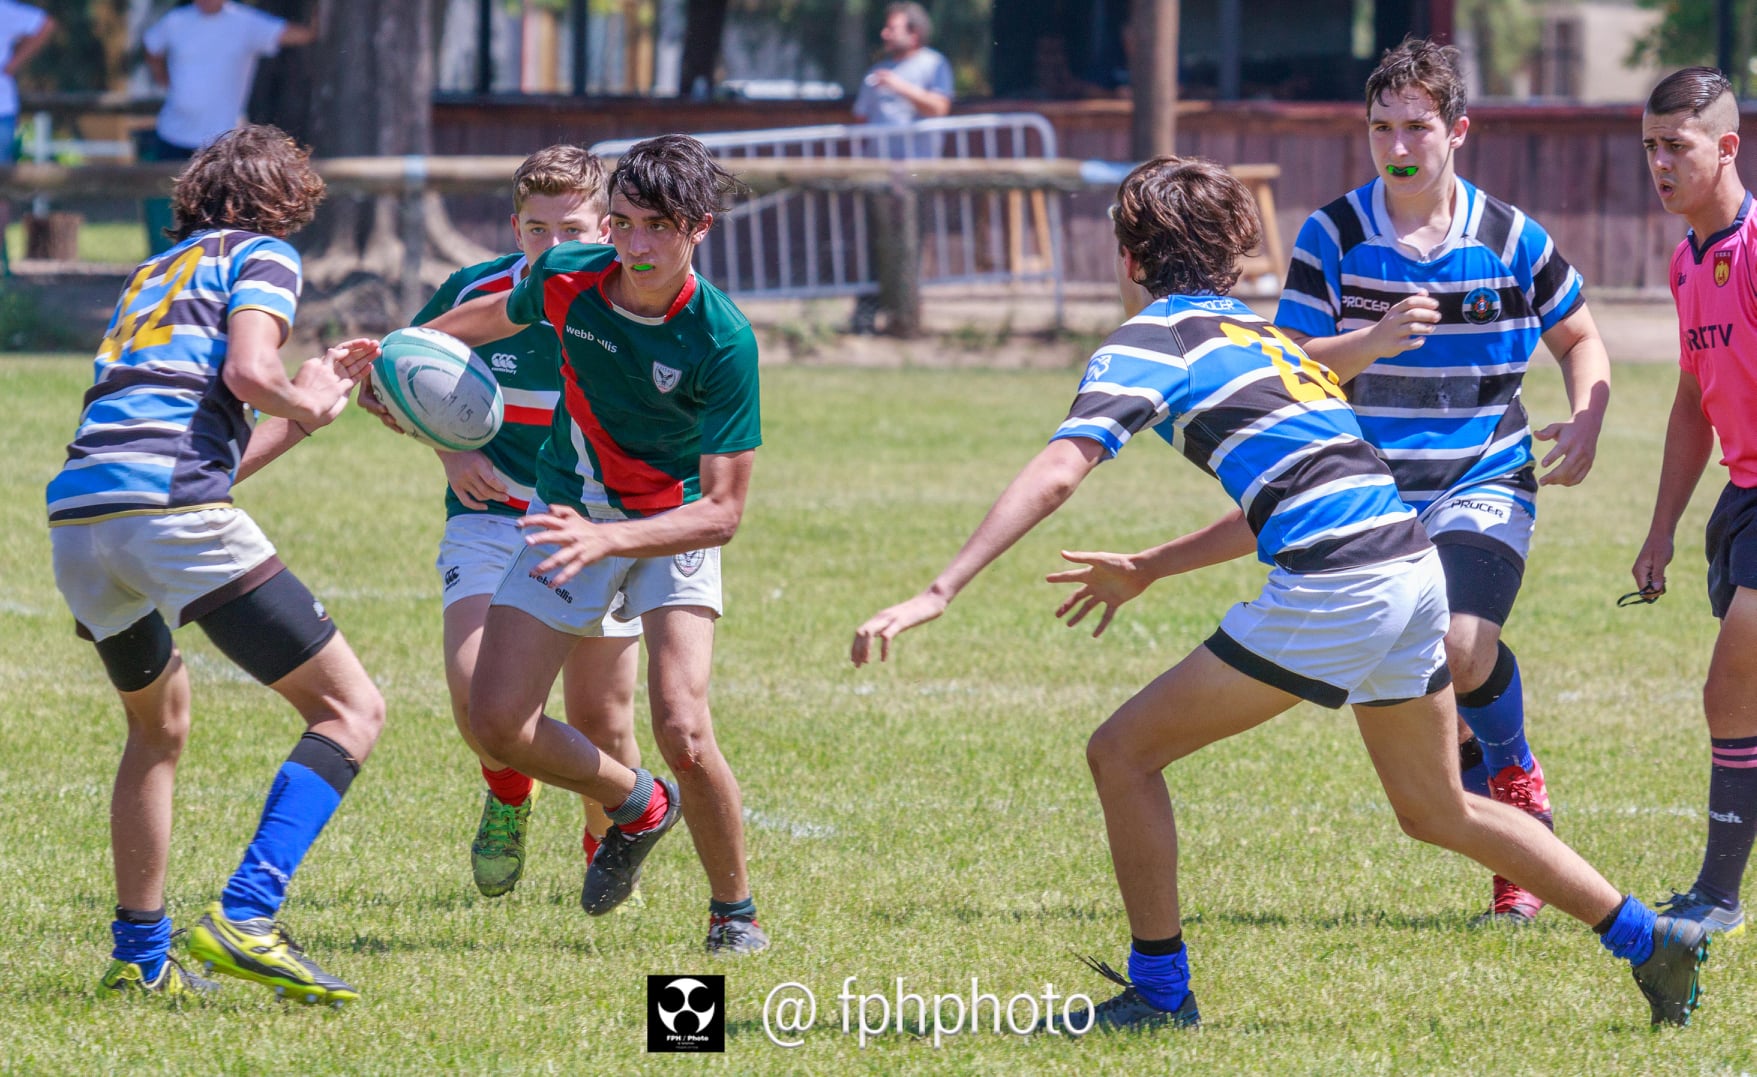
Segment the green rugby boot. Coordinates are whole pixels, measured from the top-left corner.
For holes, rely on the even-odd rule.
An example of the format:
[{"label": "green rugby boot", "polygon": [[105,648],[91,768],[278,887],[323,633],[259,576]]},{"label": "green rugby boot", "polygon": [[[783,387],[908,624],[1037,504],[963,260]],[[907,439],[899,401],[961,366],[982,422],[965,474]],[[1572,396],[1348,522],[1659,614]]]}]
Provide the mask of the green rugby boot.
[{"label": "green rugby boot", "polygon": [[520,880],[524,868],[526,827],[540,784],[533,783],[531,793],[520,806],[507,805],[496,798],[492,791],[486,791],[484,806],[477,833],[471,847],[471,859],[474,883],[485,897],[497,897],[511,892]]},{"label": "green rugby boot", "polygon": [[1652,1023],[1655,1027],[1665,1024],[1686,1027],[1700,1003],[1699,969],[1707,958],[1712,935],[1700,921],[1660,914],[1653,928],[1653,950],[1648,960],[1632,969],[1634,979],[1650,1005]]},{"label": "green rugby boot", "polygon": [[218,983],[189,972],[174,958],[167,956],[156,979],[147,980],[141,964],[114,959],[101,980],[102,987],[118,995],[135,993],[156,994],[179,1000],[219,991],[220,987]]},{"label": "green rugby boot", "polygon": [[290,998],[309,1004],[329,1004],[337,1006],[360,998],[357,989],[324,971],[306,955],[282,925],[265,917],[232,922],[225,916],[219,902],[213,902],[190,932],[188,948],[192,957],[203,962],[208,973],[216,972],[273,987],[278,997]]}]

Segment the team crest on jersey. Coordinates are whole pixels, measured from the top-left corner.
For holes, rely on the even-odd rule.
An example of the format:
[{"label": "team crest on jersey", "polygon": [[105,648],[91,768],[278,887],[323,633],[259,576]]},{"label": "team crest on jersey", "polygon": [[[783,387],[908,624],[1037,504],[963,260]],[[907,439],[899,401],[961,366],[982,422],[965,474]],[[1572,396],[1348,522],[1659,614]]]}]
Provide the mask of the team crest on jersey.
[{"label": "team crest on jersey", "polygon": [[1675,280],[1677,288],[1683,288],[1686,283],[1686,273],[1681,270],[1677,272]]},{"label": "team crest on jersey", "polygon": [[652,378],[657,389],[663,394],[667,394],[673,391],[679,382],[681,374],[680,370],[655,361],[652,368]]},{"label": "team crest on jersey", "polygon": [[1724,286],[1730,278],[1733,252],[1730,248],[1714,251],[1714,261],[1713,278],[1717,287]]},{"label": "team crest on jersey", "polygon": [[674,562],[679,572],[685,577],[692,577],[701,567],[705,560],[706,550],[697,550],[675,555]]},{"label": "team crest on jersey", "polygon": [[1464,299],[1462,312],[1465,319],[1473,324],[1481,325],[1495,321],[1501,315],[1502,305],[1498,291],[1484,287],[1479,287],[1468,293]]},{"label": "team crest on jersey", "polygon": [[1110,356],[1101,354],[1093,357],[1087,367],[1081,383],[1082,387],[1098,381],[1107,373],[1110,362]]}]

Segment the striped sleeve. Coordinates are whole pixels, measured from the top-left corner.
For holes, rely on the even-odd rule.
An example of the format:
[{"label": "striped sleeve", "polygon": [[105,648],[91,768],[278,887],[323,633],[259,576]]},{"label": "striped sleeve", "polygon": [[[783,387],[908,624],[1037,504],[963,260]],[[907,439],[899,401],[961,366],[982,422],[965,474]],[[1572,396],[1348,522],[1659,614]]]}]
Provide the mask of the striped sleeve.
[{"label": "striped sleeve", "polygon": [[1163,318],[1138,317],[1118,329],[1091,357],[1068,415],[1050,439],[1083,438],[1100,443],[1107,458],[1115,456],[1134,434],[1156,425],[1188,405],[1189,375],[1184,357],[1165,351],[1165,344],[1175,339],[1167,330]]},{"label": "striped sleeve", "polygon": [[544,286],[552,275],[550,254],[562,248],[558,246],[546,252],[533,263],[525,277],[510,291],[506,306],[506,314],[509,320],[518,325],[532,325],[545,319]]},{"label": "striped sleeve", "polygon": [[1335,228],[1324,210],[1320,210],[1307,219],[1299,232],[1290,261],[1287,277],[1274,320],[1277,325],[1311,337],[1328,337],[1338,334],[1341,317],[1340,296],[1341,254]]},{"label": "striped sleeve", "polygon": [[1531,306],[1538,316],[1542,331],[1546,332],[1584,305],[1583,281],[1580,275],[1557,250],[1552,239],[1538,222],[1528,216],[1523,218],[1523,226],[1519,237],[1517,258],[1520,264],[1514,266],[1515,276],[1522,284],[1529,282]]},{"label": "striped sleeve", "polygon": [[236,256],[235,273],[227,306],[228,317],[243,310],[261,310],[278,318],[289,327],[293,324],[302,284],[301,262],[297,251],[284,241],[270,237],[262,237]]}]

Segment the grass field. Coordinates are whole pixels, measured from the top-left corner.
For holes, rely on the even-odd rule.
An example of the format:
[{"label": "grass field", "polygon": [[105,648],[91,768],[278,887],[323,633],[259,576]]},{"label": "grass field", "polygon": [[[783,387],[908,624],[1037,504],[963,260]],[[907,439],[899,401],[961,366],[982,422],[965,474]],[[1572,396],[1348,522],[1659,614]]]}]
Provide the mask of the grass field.
[{"label": "grass field", "polygon": [[[1121,962],[1128,938],[1082,753],[1086,735],[1116,704],[1206,636],[1227,605],[1253,594],[1263,570],[1242,562],[1162,584],[1126,610],[1101,642],[1054,621],[1055,589],[1040,582],[1060,547],[1136,548],[1207,521],[1224,506],[1217,486],[1148,438],[1095,475],[1071,505],[972,586],[943,620],[907,636],[889,667],[854,671],[845,658],[854,625],[927,581],[1064,411],[1073,374],[773,369],[765,372],[766,436],[743,529],[725,556],[729,608],[720,634],[713,699],[720,738],[744,786],[755,889],[775,949],[750,961],[712,964],[701,954],[706,890],[687,840],[669,839],[648,863],[645,911],[593,921],[579,911],[578,807],[551,791],[536,808],[530,872],[515,895],[489,902],[470,886],[466,851],[481,800],[475,768],[452,730],[441,673],[433,549],[441,524],[438,465],[356,412],[238,490],[240,498],[335,616],[390,700],[382,743],[298,877],[283,917],[315,957],[363,989],[365,1001],[341,1014],[282,1005],[249,984],[176,1011],[147,1000],[99,997],[112,903],[105,807],[123,723],[94,655],[74,638],[49,573],[40,488],[57,466],[89,373],[84,360],[0,360],[6,485],[0,498],[0,693],[0,1005],[4,1072],[564,1073],[714,1069],[745,1073],[1733,1073],[1757,1070],[1757,940],[1716,946],[1695,1028],[1653,1034],[1634,983],[1584,928],[1551,911],[1527,931],[1467,929],[1489,894],[1485,871],[1400,836],[1346,715],[1308,707],[1169,769],[1182,829],[1186,932],[1206,1024],[1199,1033],[1086,1040],[972,1033],[949,1039],[843,1034],[837,992],[942,994],[1075,992],[1108,994],[1075,954]],[[1708,764],[1698,691],[1714,627],[1700,589],[1700,529],[1710,498],[1701,492],[1682,530],[1673,596],[1650,608],[1614,609],[1648,514],[1673,373],[1656,366],[1620,368],[1598,469],[1583,489],[1546,492],[1537,548],[1508,637],[1522,657],[1533,736],[1547,768],[1560,831],[1621,886],[1651,900],[1692,881],[1700,854]],[[179,635],[196,678],[196,729],[182,765],[169,903],[184,924],[215,896],[250,834],[269,778],[298,735],[290,710],[219,660],[199,631]],[[724,973],[732,1023],[725,1055],[681,1061],[644,1053],[646,975]],[[763,1000],[786,981],[816,993],[818,1026],[789,1050],[764,1036]],[[1535,417],[1559,414],[1559,377],[1540,369],[1528,385]]]}]

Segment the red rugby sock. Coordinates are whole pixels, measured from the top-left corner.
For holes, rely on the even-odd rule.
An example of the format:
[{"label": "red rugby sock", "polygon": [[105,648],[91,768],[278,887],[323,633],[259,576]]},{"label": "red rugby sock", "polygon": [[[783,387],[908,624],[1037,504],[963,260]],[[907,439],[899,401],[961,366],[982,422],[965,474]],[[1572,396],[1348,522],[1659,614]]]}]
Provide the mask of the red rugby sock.
[{"label": "red rugby sock", "polygon": [[655,780],[647,808],[640,818],[630,824],[620,824],[621,831],[630,835],[643,833],[660,825],[664,818],[669,806],[669,801],[664,784]]},{"label": "red rugby sock", "polygon": [[490,791],[500,802],[515,807],[523,804],[530,795],[533,787],[533,779],[511,767],[494,772],[482,766],[481,771]]}]

